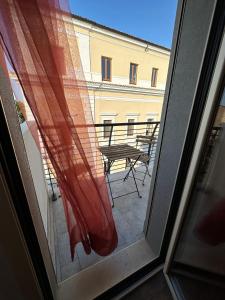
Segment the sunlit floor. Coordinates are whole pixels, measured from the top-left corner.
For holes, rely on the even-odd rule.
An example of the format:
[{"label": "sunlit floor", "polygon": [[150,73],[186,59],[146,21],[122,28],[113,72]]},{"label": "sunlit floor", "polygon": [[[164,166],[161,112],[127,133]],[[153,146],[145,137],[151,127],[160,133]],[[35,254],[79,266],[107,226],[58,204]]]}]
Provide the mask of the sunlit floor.
[{"label": "sunlit floor", "polygon": [[[141,181],[137,181],[140,193],[142,198],[137,197],[139,196],[135,193],[120,197],[114,200],[115,204],[113,208],[113,214],[116,225],[118,236],[118,246],[113,253],[114,253],[132,244],[144,236],[143,229],[146,213],[149,192],[150,184],[150,177],[146,175],[145,186],[142,185]],[[56,268],[57,278],[59,282],[98,262],[103,259],[107,259],[107,257],[101,257],[93,252],[90,255],[86,255],[81,244],[77,245],[74,261],[71,261],[69,242],[62,202],[60,198],[57,201],[53,202],[54,234]],[[111,184],[113,195],[116,196],[134,191],[135,187],[133,179],[131,178],[124,182],[122,180],[124,176],[125,172],[121,172],[110,175],[110,180],[121,178],[121,180]],[[139,173],[136,173],[136,177],[143,178],[143,174]]]}]

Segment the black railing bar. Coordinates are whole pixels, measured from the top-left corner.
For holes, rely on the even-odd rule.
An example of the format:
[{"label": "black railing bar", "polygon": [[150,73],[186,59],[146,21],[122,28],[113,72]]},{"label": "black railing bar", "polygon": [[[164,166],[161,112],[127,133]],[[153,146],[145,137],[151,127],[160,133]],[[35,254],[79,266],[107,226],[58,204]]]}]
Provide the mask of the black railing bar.
[{"label": "black railing bar", "polygon": [[[117,130],[119,131],[113,131],[113,137],[118,136],[127,136],[127,131],[122,131],[124,132]],[[136,134],[141,135],[150,136],[153,134],[146,134],[146,131],[141,132],[137,131],[133,133],[133,136],[138,135]],[[96,137],[98,138],[97,139],[101,138],[108,139],[108,137],[106,136],[100,135]],[[81,139],[97,138],[95,137],[90,137],[86,138],[87,137]],[[156,134],[153,136],[157,136]],[[107,133],[109,133],[108,131]]]},{"label": "black railing bar", "polygon": [[[112,125],[112,126],[110,125],[104,126],[101,128],[105,130],[96,130],[94,133],[93,131],[93,135],[95,133],[99,134],[97,133],[106,131],[105,128],[106,127],[110,128],[111,127],[116,128],[115,131],[127,131],[129,124],[130,126],[131,124],[130,122],[128,125],[120,126],[122,128],[119,128],[119,129]],[[134,130],[154,130],[154,128],[149,128],[145,126],[141,126],[141,127],[137,125],[134,125],[136,126],[131,129]],[[133,126],[133,123],[132,124]],[[109,132],[109,129],[108,130]]]},{"label": "black railing bar", "polygon": [[[148,132],[148,134],[146,134],[146,131],[148,131],[144,128],[138,128],[133,130],[133,135],[138,132],[138,134],[140,134],[139,130],[143,130],[144,135],[150,136],[154,133],[152,132]],[[93,139],[93,138],[95,139],[99,139],[99,135],[98,134],[94,134],[92,135],[90,134],[84,137],[79,137],[79,139],[85,139],[89,140],[90,138]],[[127,133],[127,129],[122,129],[120,130],[114,130],[113,133],[123,132],[122,133],[122,134],[126,134]],[[52,139],[53,142],[58,142],[58,139]],[[106,131],[100,131],[102,132],[97,132],[99,133],[103,133]],[[41,147],[42,152],[44,149],[44,147]],[[154,136],[157,136],[156,132],[157,133],[159,132],[157,132],[156,131]],[[110,133],[110,131],[107,131],[107,133]],[[104,138],[103,136],[100,137]],[[115,136],[115,134],[112,135]],[[107,139],[106,137],[105,139]]]},{"label": "black railing bar", "polygon": [[[80,132],[77,134],[84,134],[88,136],[93,135],[94,137],[99,136],[99,135],[105,133],[103,132],[110,132],[110,131],[108,128],[107,131],[105,130],[99,130],[95,132],[88,132],[90,133],[84,132]],[[138,131],[142,130],[144,132],[148,131],[149,133],[150,131],[149,129],[145,127],[140,127],[142,128],[133,128],[133,131]],[[127,130],[127,128],[122,129],[118,129],[116,128],[112,131],[115,132],[126,132]],[[115,128],[112,126],[111,126],[111,127]]]},{"label": "black railing bar", "polygon": [[[127,123],[129,122],[113,123],[106,124],[98,123],[94,124],[95,127],[113,126],[117,127],[120,126],[135,125],[144,125],[151,124],[149,125],[153,124],[152,125],[160,124],[160,122],[158,121],[154,121],[156,122],[137,122]],[[88,127],[88,124],[87,125]]]},{"label": "black railing bar", "polygon": [[[94,167],[96,167],[100,166],[101,169],[103,167],[103,163],[108,163],[108,160],[104,160],[99,158],[97,159],[93,159],[89,160],[90,162],[93,161],[95,163],[97,162],[97,164],[98,165]],[[121,160],[117,160],[117,161],[113,166],[112,168],[114,169],[119,166],[122,165],[124,165],[126,163],[126,159],[124,158],[119,159]],[[47,174],[50,178],[50,176],[54,177],[54,175],[52,172],[51,174],[47,172],[46,171],[48,170],[45,170],[45,174]],[[144,163],[140,161],[138,161],[139,164],[143,164],[144,166]],[[100,163],[96,161],[98,160],[101,161],[101,165]],[[155,157],[151,156],[150,159],[152,159]],[[122,160],[123,160],[123,162],[118,162]],[[130,166],[126,167],[129,168],[129,167]]]},{"label": "black railing bar", "polygon": [[[91,145],[91,146],[95,145],[95,147],[101,146],[100,143],[106,143],[104,144],[108,145],[108,139],[106,140],[98,140],[98,142],[90,141],[86,142],[82,142],[82,145]],[[137,137],[129,136],[131,137],[124,136],[126,137],[124,137],[120,139],[115,139],[113,138],[114,145],[116,145],[115,141],[127,141],[128,139],[128,143],[136,143],[136,141]],[[65,145],[63,149],[62,147],[64,146],[57,146],[54,148],[62,148],[54,151],[64,151],[62,150],[66,149],[66,147]],[[76,145],[72,146],[69,146],[73,149],[67,149],[70,151],[74,151],[72,150],[77,148],[73,148]],[[158,139],[154,140],[154,144],[156,144],[157,140]],[[138,143],[147,144],[149,143],[140,142]],[[94,149],[92,149],[92,151],[97,151]],[[86,151],[85,148],[84,150]]]},{"label": "black railing bar", "polygon": [[[114,171],[123,170],[125,173],[129,168],[129,166],[127,167],[124,166],[124,163],[120,163],[122,164],[115,165],[112,169],[111,171],[114,172]],[[57,184],[57,181],[55,177],[52,177],[50,178],[56,182],[52,182],[53,184]],[[99,172],[97,171],[100,170],[102,171],[98,173],[101,174],[102,174],[103,170],[103,167],[102,167],[99,169],[97,168],[96,171]],[[141,162],[140,161],[137,167],[143,166],[145,165]],[[47,178],[46,176],[46,181],[50,181],[49,175]],[[142,173],[144,174],[144,172],[139,171],[138,169],[137,172]],[[123,167],[119,167],[119,165],[123,165]],[[49,185],[51,184],[49,183],[48,183]],[[111,175],[114,173],[110,174]],[[120,180],[122,179],[117,179]],[[110,182],[112,182],[111,180]]]},{"label": "black railing bar", "polygon": [[[140,127],[142,128],[134,128],[132,129],[133,131],[142,130],[146,132],[148,129],[149,131],[149,129],[145,127]],[[114,132],[122,132],[120,131],[126,132],[127,130],[127,128],[123,128],[125,129],[115,129]],[[100,130],[102,131],[97,131],[96,134],[98,135],[100,133],[106,132],[104,131],[106,130]],[[110,131],[108,130],[106,131],[108,132]],[[112,127],[114,126],[109,126]]]},{"label": "black railing bar", "polygon": [[[127,143],[136,143],[136,139],[138,138],[134,137],[136,138],[129,138],[125,137],[120,139],[119,138],[115,140],[115,139],[112,138],[112,140],[113,144],[111,145],[118,145],[114,142],[121,141],[127,141]],[[90,145],[92,146],[97,143],[93,142],[84,142],[86,141],[82,142],[82,145]],[[98,143],[98,144],[102,143],[106,143],[105,144],[106,147],[108,145],[108,141],[103,140],[99,140]],[[154,143],[156,143],[156,140],[154,140]],[[100,146],[104,146],[105,145],[100,145]],[[98,147],[98,145],[95,146]],[[95,150],[94,148],[93,151]],[[140,141],[139,143],[141,143]],[[146,142],[145,144],[147,144]]]},{"label": "black railing bar", "polygon": [[[130,123],[126,122],[116,123],[105,124],[101,123],[89,124],[81,124],[71,125],[70,128],[76,128],[74,129],[83,128],[90,128],[97,127],[95,128],[109,126],[114,126],[118,127],[119,126],[136,125],[145,125],[150,124],[154,125],[159,124],[161,123],[159,121],[149,122],[145,121],[147,122],[136,122]],[[50,126],[46,125],[42,127],[45,129],[54,129],[54,130],[61,127],[59,124],[59,126],[53,125],[55,126]]]},{"label": "black railing bar", "polygon": [[[97,161],[95,162],[99,161],[103,161],[102,155],[97,156],[99,157],[87,156],[86,156],[89,161]],[[44,165],[45,169],[43,170],[47,171],[47,168],[52,166],[50,165],[50,163],[49,165]],[[65,160],[61,162],[65,162],[65,164],[67,164],[67,160]],[[80,161],[82,160],[80,159],[79,159]],[[76,162],[79,163],[79,161]],[[52,173],[53,175],[53,172]]]},{"label": "black railing bar", "polygon": [[[120,131],[114,131],[115,134],[112,135],[113,139],[115,137],[122,136],[131,137],[135,137],[135,135],[142,135],[149,137],[151,137],[151,134],[148,134],[148,136],[145,132],[142,134],[140,132],[136,132],[135,134],[135,132],[131,135],[127,135],[127,131],[125,131],[125,132],[121,134],[117,134]],[[96,136],[91,136],[87,137],[81,137],[78,139],[83,140],[88,140],[92,139],[97,140],[102,139],[106,141],[110,138],[108,137],[100,136],[94,137]],[[154,137],[156,137],[159,135],[154,135]]]},{"label": "black railing bar", "polygon": [[[127,136],[127,133],[126,132],[121,134],[117,134],[118,132],[119,131],[114,131],[114,133],[112,137],[114,138],[120,136]],[[146,137],[151,137],[151,134],[146,135],[145,133],[142,134],[138,132],[139,133],[135,133],[131,136],[135,136],[136,134],[141,135],[148,136]],[[106,139],[105,140],[109,138],[103,138],[105,137],[101,136],[99,138],[98,136],[98,140],[100,138],[104,139],[102,138]],[[156,136],[157,135],[153,136],[156,137]],[[93,138],[92,136],[91,138]],[[129,138],[129,135],[128,136]]]},{"label": "black railing bar", "polygon": [[[101,155],[97,156],[99,157],[87,156],[88,161],[90,162],[94,162],[95,164],[100,163],[108,162],[108,161],[107,157],[105,160],[102,156],[103,155],[99,156]],[[45,174],[47,172],[49,175],[48,168],[51,166],[49,165],[44,164],[44,170]],[[156,157],[154,156],[156,155],[152,153],[150,156],[150,158]],[[126,158],[122,158],[119,160],[126,160]],[[50,173],[54,176],[53,172]],[[147,155],[147,152],[144,153]],[[67,163],[66,160],[65,163]],[[117,164],[116,162],[115,164]]]}]

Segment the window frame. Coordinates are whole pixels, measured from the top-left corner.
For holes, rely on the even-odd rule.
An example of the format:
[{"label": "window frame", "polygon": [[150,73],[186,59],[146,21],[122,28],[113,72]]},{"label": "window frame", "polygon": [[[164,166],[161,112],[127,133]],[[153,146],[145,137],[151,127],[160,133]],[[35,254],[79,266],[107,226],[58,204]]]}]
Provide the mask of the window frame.
[{"label": "window frame", "polygon": [[[172,231],[168,249],[166,256],[164,268],[164,273],[171,291],[175,294],[178,299],[181,295],[182,291],[174,275],[177,267],[182,266],[185,273],[188,270],[197,277],[198,275],[202,276],[204,271],[207,276],[208,281],[213,272],[206,271],[202,268],[191,265],[181,262],[176,262],[175,257],[177,249],[180,245],[186,219],[193,203],[192,193],[196,187],[196,183],[199,173],[209,137],[210,132],[213,126],[221,99],[224,93],[225,71],[224,55],[225,43],[225,37],[221,36],[221,46],[219,40],[215,43],[215,46],[220,48],[214,52],[214,42],[205,50],[214,53],[210,55],[210,65],[206,59],[205,65],[208,64],[209,72],[201,72],[199,82],[203,84],[205,88],[200,92],[199,90],[200,95],[196,94],[197,101],[194,103],[193,110],[188,128],[186,140],[181,160],[179,171],[177,175],[176,188],[173,195],[173,201],[179,197],[180,199],[175,221],[174,226],[171,230]],[[188,162],[188,167],[185,171],[187,176],[183,177],[185,165],[184,161]],[[216,28],[215,32],[211,32],[212,36],[221,35],[221,32],[218,33]],[[225,13],[223,13],[223,29],[225,25]],[[187,146],[191,147],[191,155],[187,150]],[[217,278],[224,278],[220,274],[216,274]],[[179,185],[182,185],[183,189],[179,191],[178,190]],[[221,11],[225,11],[220,8],[218,14],[219,16]],[[215,14],[214,16],[215,20],[219,19]],[[205,57],[207,57],[206,52]]]},{"label": "window frame", "polygon": [[[102,81],[106,81],[111,82],[112,80],[112,58],[110,57],[105,56],[101,56],[101,73]],[[109,78],[107,77],[108,71],[108,67],[106,62],[105,64],[106,60],[108,62],[109,60],[110,66],[110,74]],[[105,66],[104,71],[106,76],[103,76],[103,59],[105,62],[104,61]]]},{"label": "window frame", "polygon": [[[104,124],[103,129],[103,137],[104,139],[108,139],[110,137],[110,133],[112,125],[106,125],[106,126],[104,125],[108,123],[105,123],[105,121],[110,123],[107,124],[112,124],[113,122],[113,120],[108,118],[109,119],[104,119],[102,123]],[[105,132],[106,127],[109,127],[110,129],[106,131]],[[106,134],[107,132],[107,136]]]},{"label": "window frame", "polygon": [[[134,135],[135,125],[132,123],[135,123],[135,118],[128,118],[127,121],[128,125],[127,126],[127,136],[129,137],[133,137]],[[133,122],[129,122],[129,120],[133,120]],[[129,126],[132,126],[132,128],[129,128]],[[131,130],[131,135],[130,133]]]},{"label": "window frame", "polygon": [[[149,135],[149,131],[151,133],[152,126],[151,128],[152,125],[151,124],[147,124],[146,129],[146,135]],[[154,120],[155,122],[154,117],[148,117],[146,121],[149,122],[154,122]]]},{"label": "window frame", "polygon": [[[97,299],[104,299],[115,296],[126,289],[146,278],[145,276],[151,276],[155,269],[165,262],[165,256],[167,251],[173,225],[174,215],[176,214],[177,200],[173,195],[172,203],[169,214],[161,246],[160,247],[160,254],[155,260],[147,264],[124,279],[101,294]],[[182,26],[186,29],[191,28],[187,21],[191,19],[188,13],[198,2],[193,2],[191,7],[186,14],[185,6],[187,3],[182,1],[178,4],[177,21],[176,19],[175,31],[171,56],[172,61],[170,64],[167,82],[167,90],[168,98],[167,102],[174,102],[170,98],[170,91],[176,82],[179,83],[178,79],[174,78],[176,74],[179,63],[174,66],[177,56],[181,50],[180,43],[183,43],[182,39],[184,30]],[[219,38],[222,30],[218,30],[217,22],[220,26],[220,13],[216,15],[211,8],[209,14],[213,16],[212,22],[209,26],[210,32],[207,32],[207,40],[210,35],[209,41],[204,44],[211,50],[207,53],[208,60],[206,66],[203,61],[203,67],[195,72],[208,74],[212,74],[209,69],[213,62]],[[39,262],[39,265],[35,267],[36,274],[39,282],[42,281],[43,273],[46,277],[47,267],[43,270],[40,262],[43,258],[40,252],[41,245],[34,245],[33,249],[28,249],[33,263],[34,261]],[[16,158],[13,161],[7,160],[5,161],[12,163],[14,168],[9,168],[10,175],[12,179],[12,188],[16,189],[15,181],[16,177],[14,169],[18,168],[18,162],[14,151],[12,151],[12,156]],[[69,288],[68,283],[72,283],[73,291],[75,294],[74,283],[71,278],[60,284],[60,294],[62,297],[64,284],[68,296]],[[36,232],[32,226],[26,229],[30,232],[27,232],[23,229],[26,240],[33,236],[37,237],[37,230]],[[8,133],[4,136],[9,149],[13,150],[13,141]],[[160,137],[165,139],[167,132],[164,132],[165,123],[163,120],[160,131]],[[206,39],[204,30],[199,43],[205,43]],[[206,86],[205,81],[200,78],[199,81],[199,91],[202,83],[204,88]],[[152,176],[157,177],[160,170],[156,162],[155,171],[153,171],[158,174]],[[51,287],[45,286],[47,289],[42,288],[44,294],[46,295],[46,289],[51,291]],[[168,115],[166,102],[163,116]],[[161,141],[159,145],[160,150],[159,153],[162,153],[163,144]],[[195,40],[192,39],[193,43],[189,46],[193,49],[196,44]],[[23,214],[29,212],[28,207],[24,207]],[[28,199],[20,197],[20,200],[26,202]],[[9,157],[9,152],[5,150],[6,158]],[[155,186],[153,186],[152,193],[156,194]],[[20,220],[20,223],[25,223],[25,218]],[[19,186],[23,187],[23,183],[19,181]],[[205,54],[205,52],[200,51],[201,56]],[[203,11],[204,17],[208,11]],[[19,208],[15,210],[19,214]],[[179,188],[182,189],[182,182]],[[151,212],[155,209],[152,206]],[[192,27],[193,29],[193,18],[192,21]],[[221,15],[223,11],[220,9]],[[190,144],[194,144],[192,140]],[[192,151],[191,147],[188,151]],[[184,163],[181,160],[181,165]],[[53,292],[58,293],[58,290]],[[5,116],[3,113],[3,120]],[[24,178],[20,173],[22,179]],[[199,109],[201,112],[201,107]],[[171,113],[171,108],[169,112]],[[26,187],[26,182],[24,184]]]},{"label": "window frame", "polygon": [[152,67],[151,82],[151,87],[157,87],[158,75],[159,69],[160,68]]},{"label": "window frame", "polygon": [[[112,124],[116,122],[116,119],[117,113],[109,112],[102,112],[104,113],[100,113],[100,123],[103,124],[103,122],[107,120],[111,120],[111,122]],[[100,135],[103,142],[107,142],[109,141],[109,137],[105,138],[104,137],[104,130],[102,130],[101,135]],[[113,142],[114,140],[114,131],[112,131],[111,141]]]},{"label": "window frame", "polygon": [[[137,76],[138,64],[131,62],[130,61],[130,65],[129,78],[129,83],[132,84],[136,85],[137,83]],[[134,78],[134,67],[136,67],[135,70],[136,70],[135,79]]]}]

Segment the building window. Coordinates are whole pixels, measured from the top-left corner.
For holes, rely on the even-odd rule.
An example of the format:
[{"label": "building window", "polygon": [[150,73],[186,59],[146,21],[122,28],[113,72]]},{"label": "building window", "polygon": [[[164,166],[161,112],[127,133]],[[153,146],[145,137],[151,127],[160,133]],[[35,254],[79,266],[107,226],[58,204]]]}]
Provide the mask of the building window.
[{"label": "building window", "polygon": [[111,58],[105,57],[102,56],[101,58],[102,74],[102,81],[111,81]]},{"label": "building window", "polygon": [[[147,124],[146,133],[146,135],[151,135],[152,134],[154,125],[152,124]],[[148,117],[147,122],[154,122],[154,118],[149,118]]]},{"label": "building window", "polygon": [[136,84],[137,80],[137,66],[139,65],[132,63],[130,63],[130,84]]},{"label": "building window", "polygon": [[112,120],[103,120],[104,127],[103,128],[103,135],[105,139],[110,137],[111,128],[112,126],[106,124],[111,124],[112,122]]},{"label": "building window", "polygon": [[134,134],[134,124],[131,124],[135,122],[135,119],[128,119],[127,134],[127,136],[133,136]]},{"label": "building window", "polygon": [[157,82],[158,70],[157,68],[152,68],[152,72],[151,83],[151,87],[156,87],[157,86]]}]

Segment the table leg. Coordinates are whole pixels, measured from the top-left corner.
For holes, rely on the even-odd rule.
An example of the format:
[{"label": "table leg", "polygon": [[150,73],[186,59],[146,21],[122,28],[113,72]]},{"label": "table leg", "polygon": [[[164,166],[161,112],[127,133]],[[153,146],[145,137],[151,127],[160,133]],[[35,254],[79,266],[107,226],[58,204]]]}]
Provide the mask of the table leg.
[{"label": "table leg", "polygon": [[139,159],[140,157],[139,155],[138,157],[132,165],[132,163],[130,158],[127,158],[128,162],[129,162],[130,168],[128,172],[124,178],[123,180],[125,180],[123,181],[127,180],[131,171]]},{"label": "table leg", "polygon": [[139,198],[143,198],[142,197],[139,192],[135,176],[134,171],[134,167],[138,160],[139,160],[140,156],[138,156],[138,157],[132,165],[132,163],[130,158],[127,158],[129,162],[130,166],[130,168],[128,172],[124,178],[123,181],[124,179],[124,181],[128,179],[130,172],[132,172],[132,174],[135,184],[136,188]]}]

